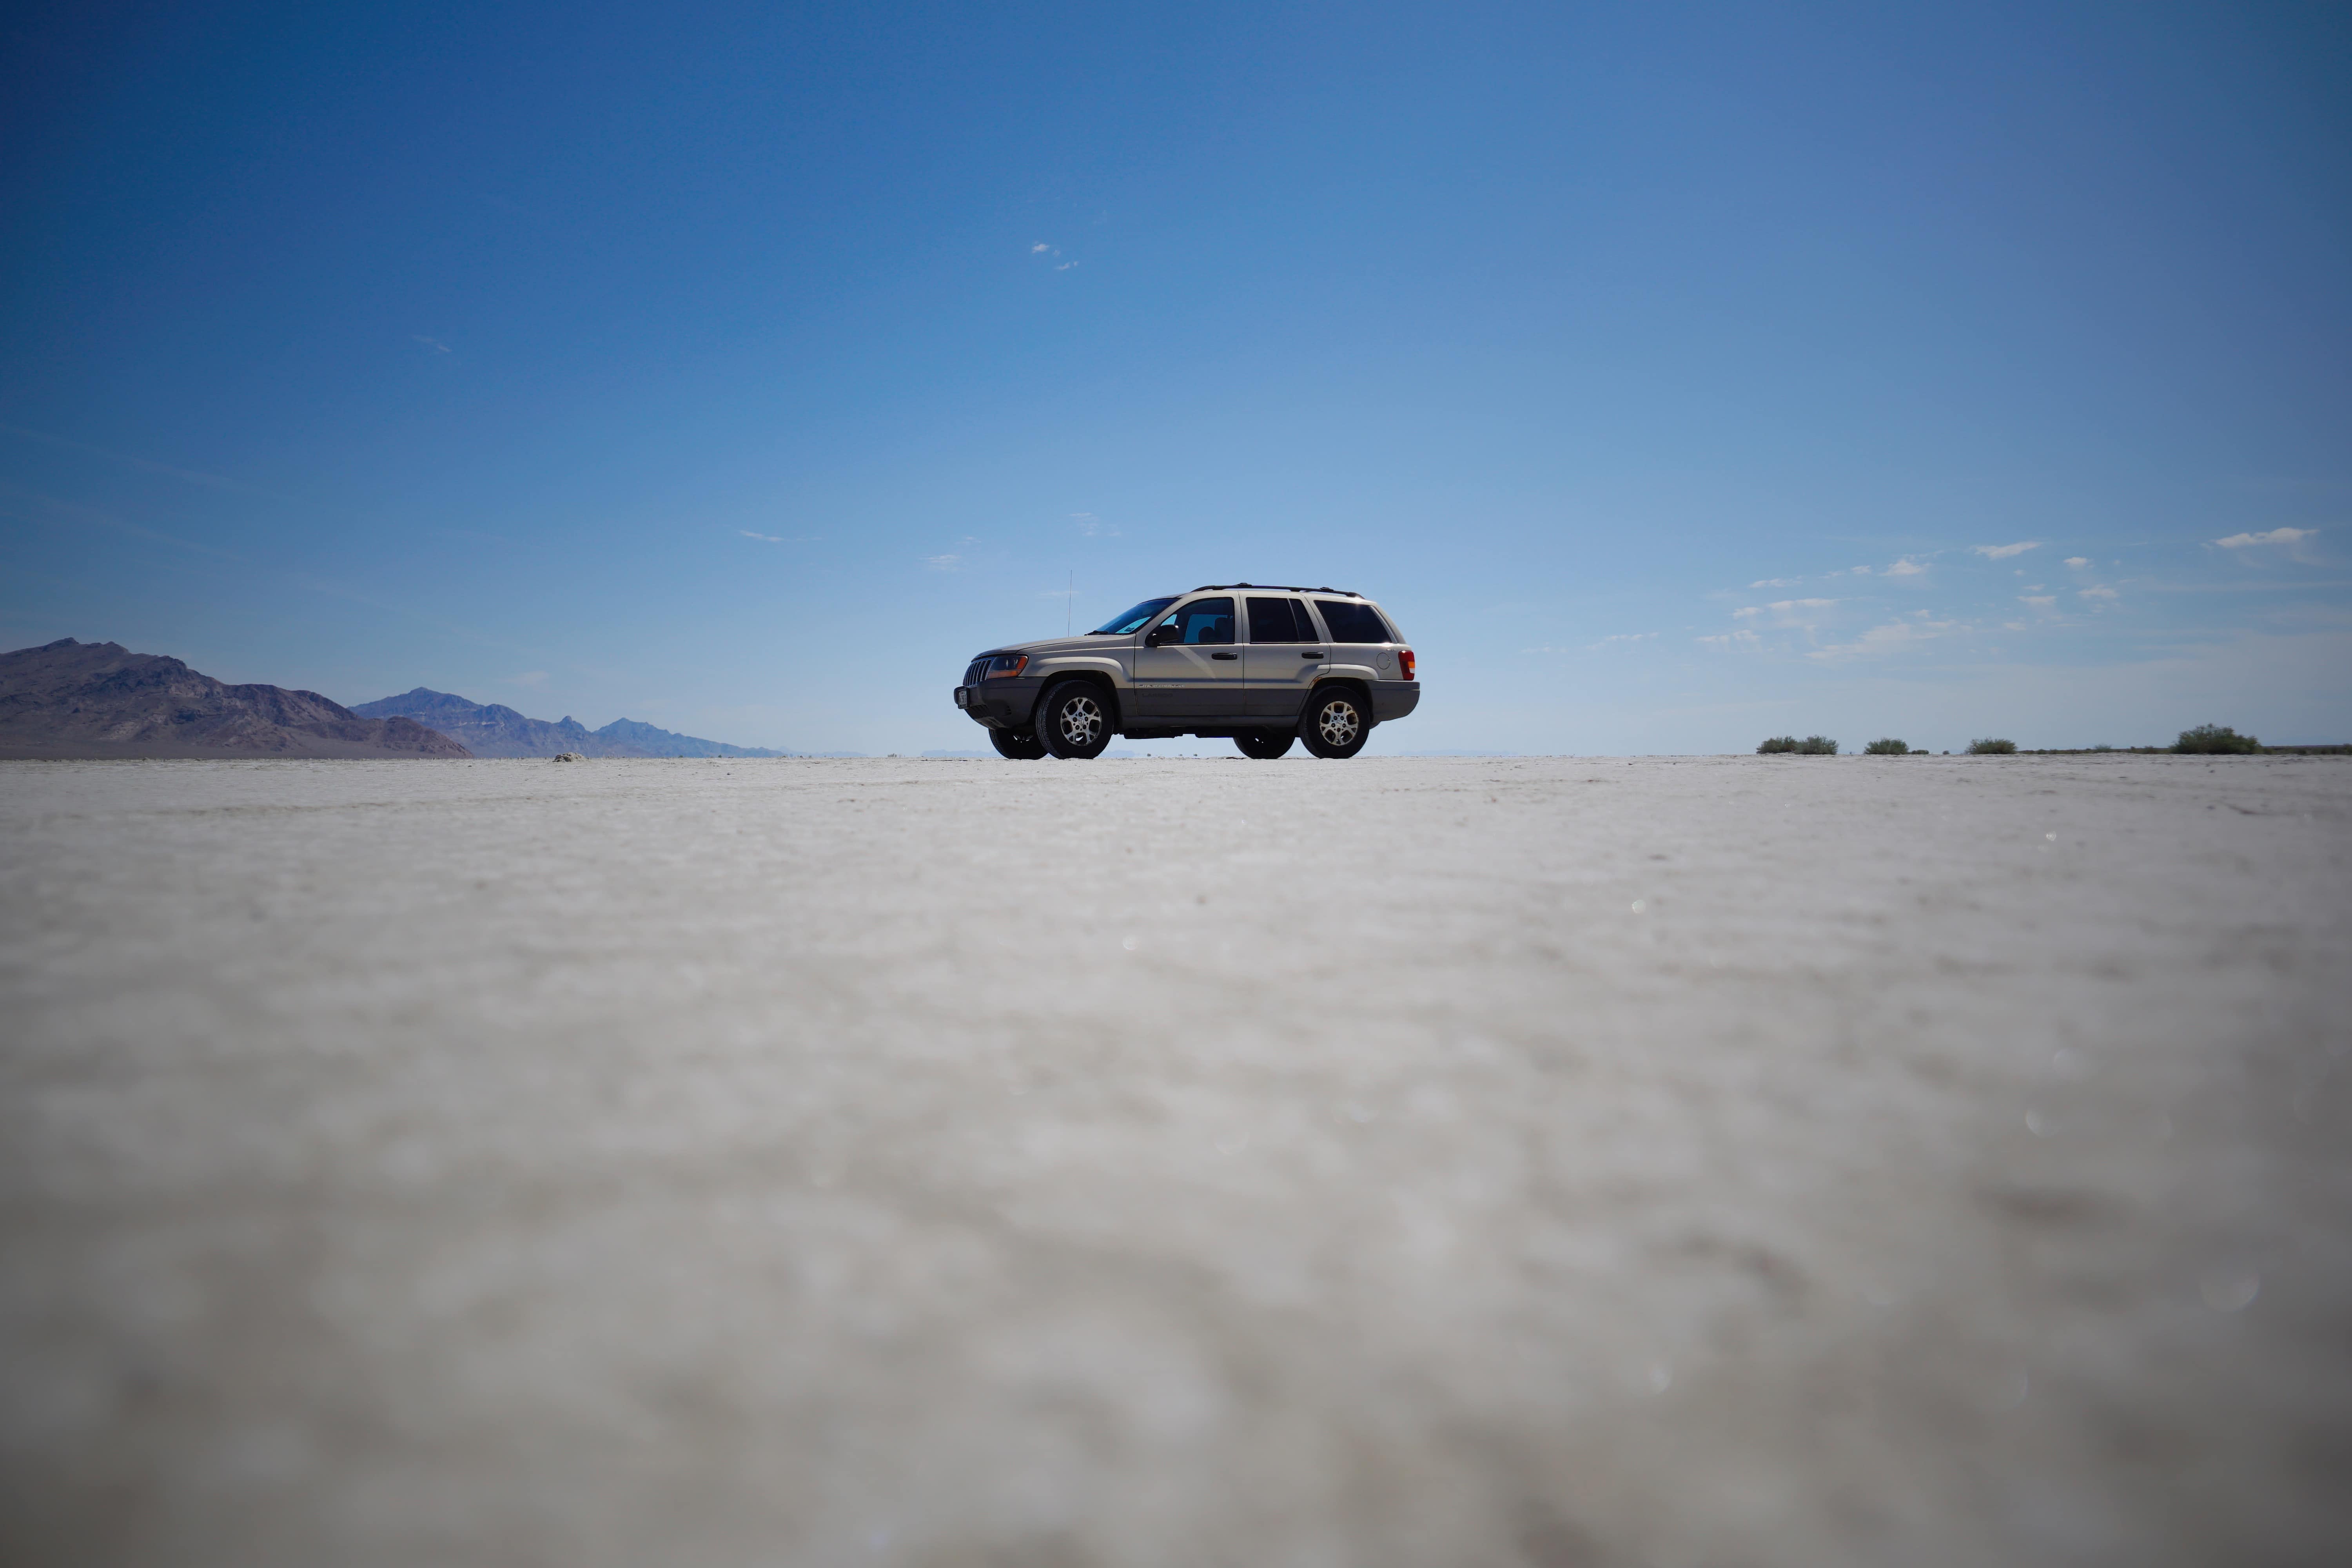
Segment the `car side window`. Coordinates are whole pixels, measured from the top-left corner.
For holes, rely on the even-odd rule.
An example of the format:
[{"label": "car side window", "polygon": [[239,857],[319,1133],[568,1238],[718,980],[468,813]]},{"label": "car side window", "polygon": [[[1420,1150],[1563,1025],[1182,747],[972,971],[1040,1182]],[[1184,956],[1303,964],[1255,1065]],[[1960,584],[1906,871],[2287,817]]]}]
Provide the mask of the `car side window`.
[{"label": "car side window", "polygon": [[1161,628],[1173,628],[1176,635],[1162,641],[1175,641],[1189,645],[1229,645],[1234,643],[1234,601],[1228,596],[1192,601],[1179,607],[1160,623]]},{"label": "car side window", "polygon": [[1315,604],[1330,631],[1333,642],[1367,644],[1389,642],[1394,640],[1380,615],[1368,605],[1348,601],[1318,600]]},{"label": "car side window", "polygon": [[1296,601],[1279,598],[1251,597],[1246,602],[1249,616],[1251,641],[1260,644],[1308,642],[1319,640]]}]

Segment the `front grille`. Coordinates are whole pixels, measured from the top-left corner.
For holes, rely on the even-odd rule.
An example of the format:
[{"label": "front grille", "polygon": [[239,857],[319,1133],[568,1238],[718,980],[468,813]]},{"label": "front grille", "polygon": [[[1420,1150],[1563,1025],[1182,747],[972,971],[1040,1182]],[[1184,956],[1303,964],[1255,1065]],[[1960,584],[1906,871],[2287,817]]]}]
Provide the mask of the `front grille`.
[{"label": "front grille", "polygon": [[989,659],[984,656],[972,661],[968,668],[962,683],[968,686],[979,686],[984,679]]}]

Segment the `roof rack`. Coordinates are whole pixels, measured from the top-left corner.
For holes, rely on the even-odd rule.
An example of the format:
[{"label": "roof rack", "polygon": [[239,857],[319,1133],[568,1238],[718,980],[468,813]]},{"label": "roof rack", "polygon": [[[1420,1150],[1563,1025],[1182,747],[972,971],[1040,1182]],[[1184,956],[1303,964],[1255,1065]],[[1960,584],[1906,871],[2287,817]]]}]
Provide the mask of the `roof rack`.
[{"label": "roof rack", "polygon": [[1326,586],[1311,588],[1296,585],[1272,584],[1256,584],[1244,582],[1223,584],[1202,584],[1191,591],[1196,593],[1216,590],[1252,589],[1265,591],[1301,593],[1327,593],[1359,598],[1365,597],[1359,591],[1342,590]]}]

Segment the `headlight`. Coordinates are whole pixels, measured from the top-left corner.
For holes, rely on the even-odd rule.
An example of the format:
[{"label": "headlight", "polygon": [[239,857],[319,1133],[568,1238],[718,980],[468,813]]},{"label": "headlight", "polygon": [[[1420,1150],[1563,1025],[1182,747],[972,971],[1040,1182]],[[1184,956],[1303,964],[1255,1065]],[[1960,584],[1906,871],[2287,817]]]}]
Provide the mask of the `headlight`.
[{"label": "headlight", "polygon": [[985,679],[1011,678],[1020,675],[1029,661],[1026,655],[1004,655],[992,658],[985,673]]}]

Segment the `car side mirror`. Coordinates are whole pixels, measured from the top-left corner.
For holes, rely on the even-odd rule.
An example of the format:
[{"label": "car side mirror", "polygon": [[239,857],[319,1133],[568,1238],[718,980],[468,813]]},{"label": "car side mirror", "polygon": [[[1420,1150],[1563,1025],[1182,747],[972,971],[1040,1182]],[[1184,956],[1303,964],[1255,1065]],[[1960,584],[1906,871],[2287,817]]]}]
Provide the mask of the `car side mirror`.
[{"label": "car side mirror", "polygon": [[1164,633],[1169,629],[1163,626],[1157,626],[1148,632],[1145,638],[1145,647],[1155,649],[1161,645]]}]

